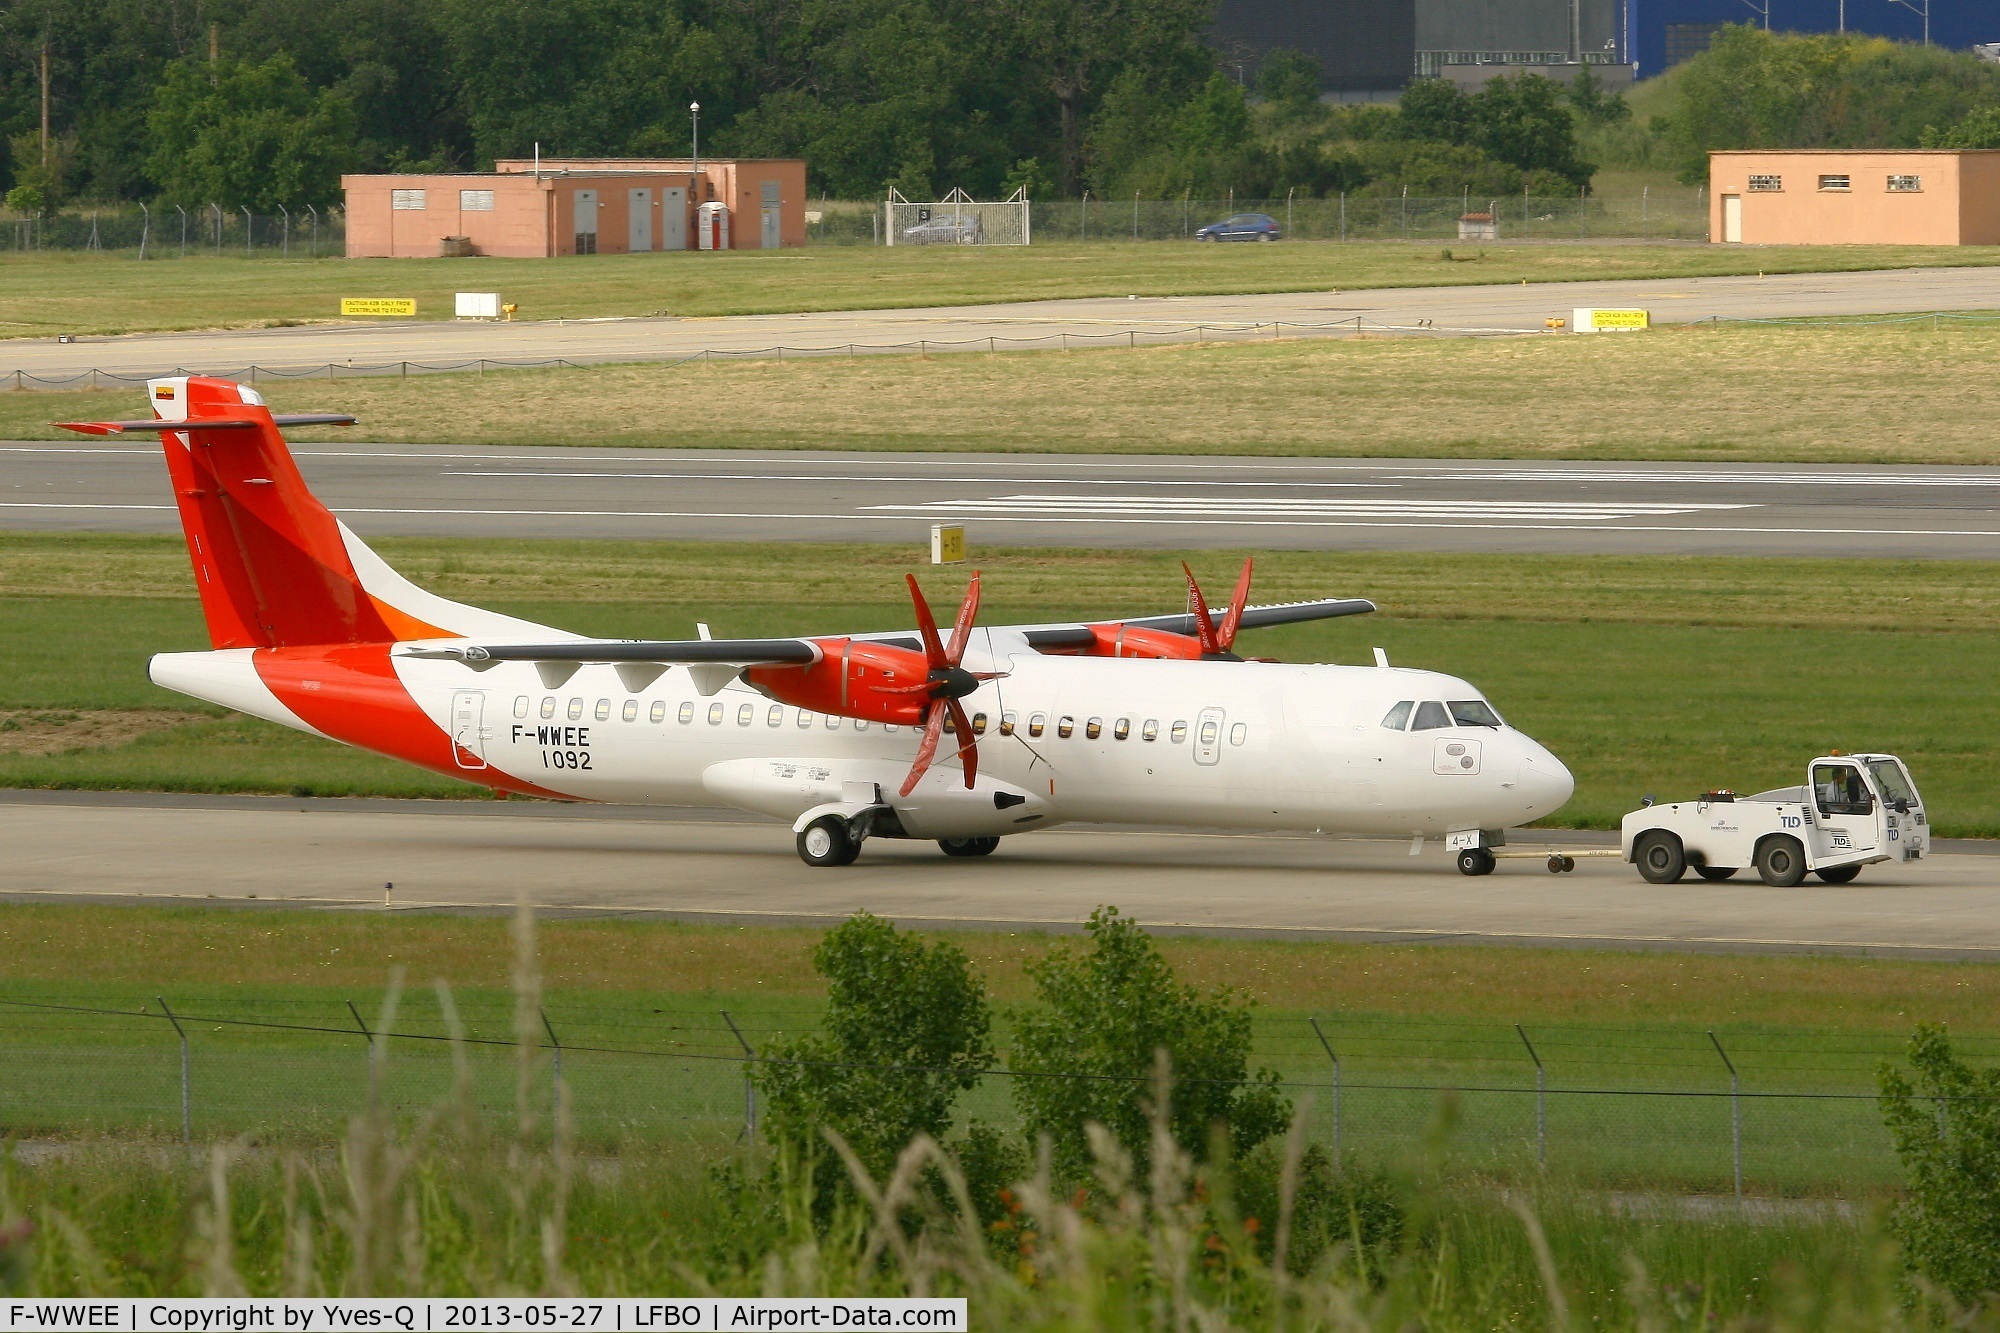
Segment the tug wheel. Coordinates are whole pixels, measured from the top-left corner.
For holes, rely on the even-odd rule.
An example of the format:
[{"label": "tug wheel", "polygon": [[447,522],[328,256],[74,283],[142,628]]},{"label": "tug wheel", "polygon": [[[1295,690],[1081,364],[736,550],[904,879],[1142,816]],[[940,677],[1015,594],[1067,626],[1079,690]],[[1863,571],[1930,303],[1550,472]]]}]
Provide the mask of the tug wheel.
[{"label": "tug wheel", "polygon": [[1680,839],[1672,833],[1655,831],[1642,836],[1635,847],[1634,860],[1643,878],[1649,883],[1664,884],[1680,881],[1687,867],[1684,849]]},{"label": "tug wheel", "polygon": [[1757,848],[1756,865],[1763,882],[1772,887],[1794,887],[1801,883],[1806,873],[1806,865],[1801,845],[1796,839],[1781,835],[1766,838]]},{"label": "tug wheel", "polygon": [[1847,865],[1847,866],[1823,868],[1814,872],[1822,881],[1831,884],[1843,884],[1853,881],[1858,875],[1861,867],[1857,865]]}]

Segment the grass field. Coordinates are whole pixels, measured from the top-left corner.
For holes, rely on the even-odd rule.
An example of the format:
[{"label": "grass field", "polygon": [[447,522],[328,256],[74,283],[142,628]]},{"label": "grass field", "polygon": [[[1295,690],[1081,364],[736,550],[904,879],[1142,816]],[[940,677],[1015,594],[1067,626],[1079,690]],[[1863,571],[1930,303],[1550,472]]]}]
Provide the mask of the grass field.
[{"label": "grass field", "polygon": [[[1578,793],[1558,823],[1610,827],[1648,791],[1664,796],[1723,783],[1747,791],[1796,782],[1805,760],[1829,748],[1890,750],[1910,760],[1941,835],[2000,835],[2000,792],[1992,784],[2000,703],[1988,680],[2000,645],[2000,567],[1984,563],[1279,553],[1260,557],[1259,598],[1368,594],[1385,608],[1378,616],[1258,632],[1255,651],[1296,660],[1363,662],[1379,644],[1398,662],[1469,676],[1512,721],[1552,747],[1578,775]],[[11,668],[0,684],[0,784],[391,795],[473,795],[471,787],[240,717],[225,717],[148,684],[143,665],[150,652],[206,647],[178,538],[13,535],[0,542],[0,633],[10,645]],[[903,627],[909,614],[892,590],[917,553],[889,547],[753,548],[730,544],[387,541],[378,544],[387,558],[436,591],[585,632],[620,637],[687,637],[697,617],[737,635]],[[990,622],[1144,612],[1177,605],[1177,556],[1157,552],[983,551]],[[51,753],[35,741],[76,713],[139,713],[183,709],[188,724]],[[1896,609],[1878,628],[1849,628],[1856,603]],[[1239,555],[1214,553],[1202,565],[1225,570]],[[932,580],[943,598],[958,576]]]},{"label": "grass field", "polygon": [[[1096,453],[1907,462],[1982,464],[1996,461],[1990,423],[2000,414],[2000,327],[1924,325],[1829,328],[1780,327],[1668,328],[1617,338],[1292,340],[1250,345],[678,365],[633,365],[320,382],[267,382],[261,390],[279,410],[348,410],[360,416],[359,438],[414,443]],[[72,438],[49,422],[131,415],[143,395],[127,387],[111,391],[0,393],[0,439]],[[659,402],[690,393],[732,404],[729,414],[699,421],[656,410]],[[325,429],[294,432],[302,440],[340,438]]]},{"label": "grass field", "polygon": [[1715,247],[1696,245],[1492,244],[1476,262],[1447,261],[1433,243],[1226,245],[1114,243],[1019,249],[966,247],[808,248],[779,251],[581,257],[556,261],[499,259],[283,260],[206,256],[148,261],[83,253],[13,253],[0,258],[0,337],[270,325],[335,319],[343,296],[414,297],[421,318],[449,319],[455,290],[499,291],[530,319],[670,314],[684,316],[945,305],[1103,295],[1170,295],[1440,285],[1983,265],[2000,260],[2000,249],[1988,247]]},{"label": "grass field", "polygon": [[[1161,947],[1182,979],[1237,987],[1258,1004],[1255,1062],[1275,1068],[1314,1104],[1314,1134],[1333,1135],[1332,1071],[1305,1017],[1314,1014],[1342,1059],[1342,1145],[1388,1161],[1417,1153],[1444,1089],[1457,1089],[1455,1153],[1464,1166],[1517,1172],[1532,1144],[1534,1070],[1512,1024],[1524,1024],[1550,1072],[1549,1163],[1564,1179],[1712,1189],[1728,1182],[1726,1078],[1706,1034],[1715,1031],[1745,1075],[1745,1168],[1760,1189],[1870,1191],[1896,1179],[1871,1096],[1875,1070],[1918,1019],[1946,1020],[1968,1054],[1988,1056],[2000,970],[1987,966],[1812,957],[1747,958],[1465,947],[1448,949],[1170,938]],[[157,998],[163,994],[189,1030],[202,1131],[325,1136],[365,1104],[367,1051],[347,1001],[375,1028],[390,970],[407,971],[386,1095],[408,1108],[442,1097],[453,1075],[433,978],[448,981],[469,1037],[503,1043],[513,1036],[508,923],[496,918],[47,906],[0,908],[0,1039],[13,1073],[0,1097],[0,1124],[41,1132],[178,1125],[178,1050]],[[742,1119],[739,1050],[723,1010],[759,1049],[816,1022],[825,992],[808,959],[818,931],[600,921],[547,921],[539,927],[548,1016],[562,1043],[580,1130],[597,1143],[630,1138],[725,1145]],[[957,934],[999,1007],[1003,1051],[1018,1007],[1032,996],[1023,968],[1053,943],[1036,934]],[[511,1103],[512,1055],[489,1045],[472,1049],[479,1101],[499,1117]],[[976,1091],[967,1110],[1005,1124],[1013,1112],[1004,1077]],[[22,1002],[148,1012],[124,1019],[32,1007]],[[243,1021],[295,1025],[292,1031],[236,1026]]]}]

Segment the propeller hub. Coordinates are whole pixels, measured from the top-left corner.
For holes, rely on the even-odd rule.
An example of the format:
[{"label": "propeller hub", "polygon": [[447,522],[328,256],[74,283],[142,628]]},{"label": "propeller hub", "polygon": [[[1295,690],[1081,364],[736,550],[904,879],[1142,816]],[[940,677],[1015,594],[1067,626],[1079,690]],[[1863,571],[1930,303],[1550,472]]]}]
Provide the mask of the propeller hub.
[{"label": "propeller hub", "polygon": [[981,683],[977,676],[961,667],[948,665],[931,669],[927,676],[931,698],[936,699],[961,699],[975,692]]}]

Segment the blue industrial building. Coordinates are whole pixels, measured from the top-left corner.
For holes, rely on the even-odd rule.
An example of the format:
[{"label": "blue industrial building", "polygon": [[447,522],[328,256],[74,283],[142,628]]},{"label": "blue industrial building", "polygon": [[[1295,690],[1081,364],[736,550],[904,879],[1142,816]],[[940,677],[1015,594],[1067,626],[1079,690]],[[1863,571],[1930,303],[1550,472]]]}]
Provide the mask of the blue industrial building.
[{"label": "blue industrial building", "polygon": [[1978,44],[2000,42],[2000,6],[1989,0],[1912,0],[1909,6],[1894,0],[1762,0],[1754,9],[1747,0],[1626,0],[1628,51],[1641,78],[1654,76],[1706,48],[1714,31],[1723,24],[1749,22],[1778,31],[1828,33],[1844,30],[1911,42],[1923,42],[1925,21],[1921,11],[1929,7],[1929,38],[1933,45],[1964,50]]}]

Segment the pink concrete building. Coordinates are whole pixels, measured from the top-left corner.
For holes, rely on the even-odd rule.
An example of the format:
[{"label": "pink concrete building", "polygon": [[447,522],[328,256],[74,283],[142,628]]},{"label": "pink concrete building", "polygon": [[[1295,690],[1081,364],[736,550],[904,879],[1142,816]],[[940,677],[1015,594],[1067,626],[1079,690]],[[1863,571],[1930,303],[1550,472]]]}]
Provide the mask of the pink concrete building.
[{"label": "pink concrete building", "polygon": [[698,248],[700,206],[719,203],[728,209],[727,249],[771,249],[805,244],[805,163],[799,160],[545,159],[499,161],[494,172],[344,176],[349,257],[433,256],[458,253],[520,257],[651,252]]},{"label": "pink concrete building", "polygon": [[1736,150],[1710,153],[1711,239],[1719,243],[1780,244],[1894,244],[1971,245],[2000,244],[2000,150]]}]

